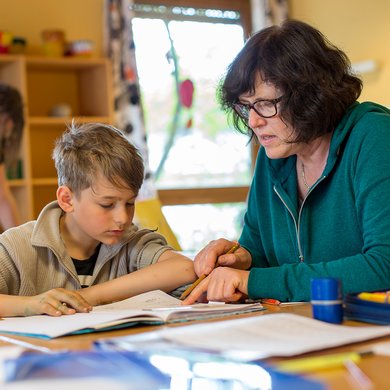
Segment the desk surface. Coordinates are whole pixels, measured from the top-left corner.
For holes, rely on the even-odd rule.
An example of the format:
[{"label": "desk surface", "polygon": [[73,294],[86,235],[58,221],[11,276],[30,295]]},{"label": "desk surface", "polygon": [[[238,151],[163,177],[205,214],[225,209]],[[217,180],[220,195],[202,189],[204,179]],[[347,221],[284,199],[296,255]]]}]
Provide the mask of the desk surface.
[{"label": "desk surface", "polygon": [[[51,340],[42,340],[28,337],[10,336],[6,337],[15,341],[15,342],[22,341],[38,346],[46,347],[55,350],[67,349],[74,350],[86,350],[91,349],[93,342],[98,339],[121,336],[150,331],[161,328],[161,326],[140,326],[114,331],[105,332],[63,337]],[[388,371],[390,368],[390,357],[384,356],[371,355],[363,358],[359,364],[359,366],[375,385],[375,390],[390,389],[390,375]],[[327,384],[329,390],[340,390],[357,389],[360,387],[354,386],[351,382],[347,372],[344,368],[337,368],[320,371],[308,376],[322,381]],[[296,304],[298,305],[276,306],[263,305],[268,309],[265,311],[243,315],[240,316],[267,315],[277,312],[293,313],[301,315],[311,317],[311,304]],[[306,354],[301,356],[307,357],[349,351],[361,350],[365,348],[369,349],[373,344],[386,341],[390,341],[390,336],[373,340],[330,349]],[[346,320],[343,324],[353,326],[367,326],[368,324]],[[269,362],[274,362],[284,360],[275,358],[266,360]],[[0,334],[0,346],[9,344],[1,340],[2,338]],[[175,325],[161,325],[164,326],[185,326],[185,324],[177,324]],[[231,318],[238,318],[239,316],[235,316]],[[208,320],[211,321],[219,321],[217,320]],[[229,319],[223,318],[228,321]]]}]

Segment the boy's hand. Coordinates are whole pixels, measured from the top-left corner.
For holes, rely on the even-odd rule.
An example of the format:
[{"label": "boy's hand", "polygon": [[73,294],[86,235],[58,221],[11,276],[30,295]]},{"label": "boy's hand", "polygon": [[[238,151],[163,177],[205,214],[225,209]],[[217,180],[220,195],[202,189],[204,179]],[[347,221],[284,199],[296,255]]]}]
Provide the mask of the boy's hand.
[{"label": "boy's hand", "polygon": [[92,310],[92,306],[76,291],[67,290],[62,288],[55,288],[39,295],[28,297],[23,297],[24,303],[24,310],[22,315],[27,316],[41,314],[47,314],[51,316],[57,316],[73,314],[77,312],[87,313]]}]

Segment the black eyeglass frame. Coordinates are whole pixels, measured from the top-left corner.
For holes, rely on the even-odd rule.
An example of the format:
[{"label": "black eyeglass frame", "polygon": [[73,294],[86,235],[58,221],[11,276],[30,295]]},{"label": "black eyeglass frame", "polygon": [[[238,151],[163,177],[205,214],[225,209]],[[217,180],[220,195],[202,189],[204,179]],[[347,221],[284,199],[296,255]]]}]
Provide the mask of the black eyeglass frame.
[{"label": "black eyeglass frame", "polygon": [[[277,104],[283,99],[285,95],[283,95],[279,97],[274,99],[258,99],[252,103],[247,104],[239,103],[235,103],[231,106],[237,114],[238,116],[247,121],[249,118],[249,114],[251,109],[253,109],[256,113],[258,115],[263,118],[271,118],[277,115],[278,111]],[[268,102],[273,104],[275,109],[275,113],[272,115],[265,116],[258,112],[255,107],[256,104],[263,101]],[[248,108],[248,116],[246,117],[242,115],[241,110],[237,107],[239,106]]]}]

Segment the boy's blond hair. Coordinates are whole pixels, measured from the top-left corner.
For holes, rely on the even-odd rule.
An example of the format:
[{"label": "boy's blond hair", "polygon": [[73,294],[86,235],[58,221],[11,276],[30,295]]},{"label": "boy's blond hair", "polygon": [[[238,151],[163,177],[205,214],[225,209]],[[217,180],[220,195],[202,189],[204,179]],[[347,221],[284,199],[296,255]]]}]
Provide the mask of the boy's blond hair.
[{"label": "boy's blond hair", "polygon": [[59,186],[66,185],[78,196],[82,190],[92,187],[98,175],[102,174],[112,184],[120,188],[130,188],[136,196],[142,184],[144,176],[144,167],[142,158],[137,148],[130,143],[119,130],[112,126],[100,123],[90,123],[78,125],[73,121],[68,127],[67,131],[57,140],[52,155],[57,172]]}]

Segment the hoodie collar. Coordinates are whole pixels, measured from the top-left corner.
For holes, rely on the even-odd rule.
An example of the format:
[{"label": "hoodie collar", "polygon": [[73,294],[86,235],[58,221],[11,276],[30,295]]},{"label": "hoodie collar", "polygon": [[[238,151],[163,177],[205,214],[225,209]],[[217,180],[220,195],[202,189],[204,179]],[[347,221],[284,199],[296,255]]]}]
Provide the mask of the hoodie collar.
[{"label": "hoodie collar", "polygon": [[[328,158],[324,171],[324,175],[328,175],[333,168],[336,162],[342,146],[345,141],[348,137],[352,130],[361,119],[368,113],[374,112],[379,113],[390,114],[390,110],[383,106],[372,102],[362,102],[364,103],[355,102],[347,109],[345,114],[335,129],[332,136]],[[291,175],[296,165],[296,154],[286,159],[272,159],[266,158],[271,178],[274,183],[283,185]]]}]

